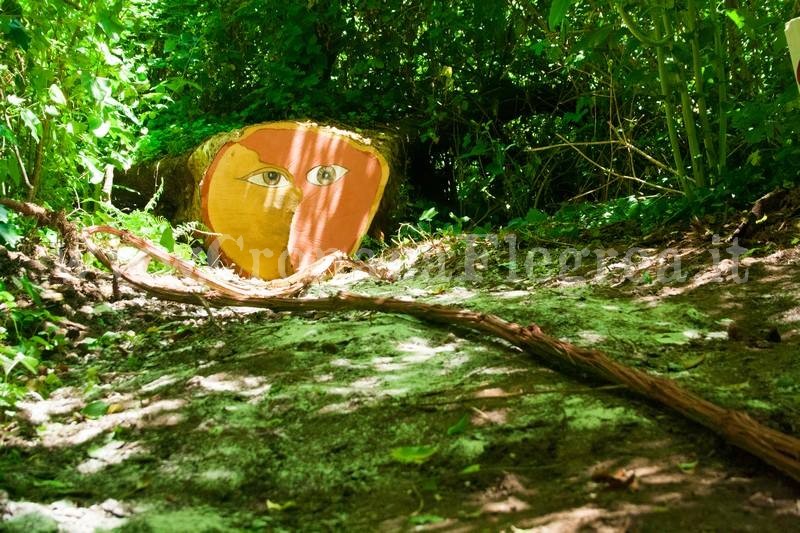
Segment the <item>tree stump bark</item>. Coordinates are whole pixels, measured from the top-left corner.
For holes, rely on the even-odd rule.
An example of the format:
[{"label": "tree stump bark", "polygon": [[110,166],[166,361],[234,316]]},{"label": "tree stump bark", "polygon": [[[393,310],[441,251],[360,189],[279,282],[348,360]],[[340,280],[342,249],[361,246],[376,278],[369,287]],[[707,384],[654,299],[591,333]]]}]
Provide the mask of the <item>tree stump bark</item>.
[{"label": "tree stump bark", "polygon": [[271,122],[215,135],[190,152],[136,165],[118,179],[114,199],[117,206],[141,208],[156,195],[155,211],[175,223],[201,220],[214,236],[206,240],[210,255],[219,257],[242,273],[268,279],[283,277],[312,263],[329,251],[355,252],[366,233],[379,239],[393,230],[405,203],[403,141],[400,132],[371,130],[358,133],[350,129],[307,122]]}]

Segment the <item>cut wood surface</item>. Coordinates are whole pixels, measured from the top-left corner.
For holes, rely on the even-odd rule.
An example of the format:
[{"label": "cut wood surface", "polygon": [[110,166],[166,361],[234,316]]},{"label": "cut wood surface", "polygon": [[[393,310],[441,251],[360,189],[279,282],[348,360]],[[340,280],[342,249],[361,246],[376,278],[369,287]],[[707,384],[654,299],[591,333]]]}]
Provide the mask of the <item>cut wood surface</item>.
[{"label": "cut wood surface", "polygon": [[382,199],[390,174],[387,158],[367,139],[344,130],[320,125],[285,121],[260,124],[248,127],[219,150],[204,175],[200,193],[203,222],[210,232],[208,245],[218,252],[224,263],[246,275],[268,280],[285,277],[310,265],[333,251],[355,254],[367,231]]},{"label": "cut wood surface", "polygon": [[[143,208],[155,196],[155,211],[175,224],[202,220],[201,183],[214,158],[227,143],[236,142],[253,126],[237,130],[216,134],[192,149],[180,154],[166,156],[137,163],[128,170],[115,177],[113,197],[115,205],[124,208]],[[391,232],[397,223],[398,214],[402,209],[403,186],[406,165],[404,153],[405,147],[404,135],[395,128],[364,129],[341,125],[329,125],[333,129],[362,140],[382,154],[390,168],[390,178],[386,186],[381,203],[373,219],[369,234],[373,236]],[[296,124],[315,124],[308,120]]]}]

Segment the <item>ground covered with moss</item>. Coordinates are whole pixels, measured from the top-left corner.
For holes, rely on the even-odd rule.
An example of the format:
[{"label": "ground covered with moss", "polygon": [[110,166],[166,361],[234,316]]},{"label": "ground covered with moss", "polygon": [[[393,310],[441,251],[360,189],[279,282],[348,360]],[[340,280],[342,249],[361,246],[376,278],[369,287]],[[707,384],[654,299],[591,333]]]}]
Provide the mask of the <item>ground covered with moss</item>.
[{"label": "ground covered with moss", "polygon": [[[204,308],[165,303],[130,293],[121,300],[90,305],[91,330],[76,341],[60,374],[61,386],[45,395],[31,393],[8,412],[1,428],[0,479],[4,531],[197,531],[292,530],[604,531],[725,530],[762,531],[794,529],[800,516],[798,485],[699,426],[623,390],[585,375],[563,372],[496,339],[399,316],[371,313],[291,314],[233,308],[209,313]],[[660,283],[642,269],[626,282],[553,276],[538,282],[509,277],[491,262],[472,280],[459,275],[428,276],[407,268],[393,284],[350,273],[311,288],[311,296],[347,289],[362,294],[399,296],[489,312],[523,324],[535,323],[551,334],[579,345],[600,348],[618,361],[677,380],[685,387],[726,407],[745,410],[766,424],[795,435],[800,424],[800,335],[800,249],[787,248],[744,260],[749,279],[735,284],[728,264],[709,267],[697,256],[687,264],[691,276],[680,282]]]}]

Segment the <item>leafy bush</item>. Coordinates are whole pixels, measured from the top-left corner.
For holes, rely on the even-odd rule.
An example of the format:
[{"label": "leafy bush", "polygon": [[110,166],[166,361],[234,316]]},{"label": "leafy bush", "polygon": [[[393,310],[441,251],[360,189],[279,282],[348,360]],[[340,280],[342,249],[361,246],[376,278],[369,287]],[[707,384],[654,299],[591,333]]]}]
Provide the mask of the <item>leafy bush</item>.
[{"label": "leafy bush", "polygon": [[[42,361],[49,354],[60,351],[64,347],[66,340],[57,325],[59,319],[44,308],[40,295],[40,289],[25,277],[11,279],[12,288],[0,281],[0,362],[3,372],[0,376],[0,408],[10,406],[30,389],[45,394],[60,384],[57,375],[46,371],[40,375]],[[20,307],[18,299],[12,291],[25,295],[30,305]]]},{"label": "leafy bush", "polygon": [[[138,41],[151,43],[148,66],[169,96],[149,116],[149,132],[140,147],[147,156],[186,149],[214,132],[257,121],[290,118],[332,119],[364,126],[396,122],[416,146],[413,156],[426,159],[413,168],[417,194],[434,199],[442,208],[481,223],[524,217],[530,208],[549,209],[572,197],[599,200],[678,189],[702,198],[705,189],[724,189],[726,202],[742,202],[777,183],[797,180],[788,162],[797,155],[798,99],[782,36],[783,23],[796,8],[786,0],[771,0],[752,7],[725,8],[709,0],[645,4],[617,0],[589,3],[568,0],[509,3],[375,1],[286,3],[259,0],[207,1],[165,0],[153,4],[153,16],[138,28]],[[661,28],[666,38],[660,52],[646,37]],[[658,167],[625,142],[662,164]],[[580,145],[585,141],[603,141],[607,144]]]},{"label": "leafy bush", "polygon": [[287,2],[272,0],[97,0],[81,8],[61,0],[3,0],[0,16],[0,179],[3,195],[37,197],[59,206],[100,196],[99,185],[113,169],[125,169],[132,161],[187,150],[212,134],[263,120],[311,118],[359,125],[392,124],[407,141],[412,162],[409,173],[415,193],[476,224],[500,224],[526,216],[530,208],[552,211],[567,200],[600,200],[657,194],[690,196],[690,206],[703,205],[709,195],[726,204],[741,205],[776,184],[798,182],[792,162],[799,154],[800,107],[782,33],[783,23],[800,12],[790,0],[725,4],[704,0],[641,3],[630,0],[505,2],[376,0]]}]

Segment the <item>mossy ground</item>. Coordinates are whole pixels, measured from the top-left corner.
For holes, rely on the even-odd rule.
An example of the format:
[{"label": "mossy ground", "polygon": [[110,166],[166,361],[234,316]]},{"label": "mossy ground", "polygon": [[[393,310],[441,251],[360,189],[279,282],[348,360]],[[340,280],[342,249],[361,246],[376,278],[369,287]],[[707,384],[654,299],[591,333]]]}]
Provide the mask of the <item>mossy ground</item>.
[{"label": "mossy ground", "polygon": [[[705,430],[665,409],[586,376],[561,373],[500,341],[399,316],[362,313],[292,315],[226,310],[210,321],[202,310],[150,301],[136,307],[104,309],[102,329],[112,333],[82,346],[84,362],[61,377],[65,387],[46,402],[23,403],[20,415],[5,427],[9,443],[0,453],[0,487],[7,492],[6,510],[11,519],[0,527],[10,531],[55,530],[57,525],[130,531],[347,530],[553,530],[782,530],[798,524],[798,486]],[[800,360],[797,356],[800,276],[795,254],[785,261],[752,263],[749,283],[683,284],[671,287],[643,284],[612,288],[607,285],[538,286],[411,278],[390,284],[362,280],[348,289],[369,294],[406,295],[492,313],[524,324],[535,322],[548,332],[577,344],[598,347],[621,362],[670,377],[703,396],[731,408],[744,409],[765,422],[795,435],[800,422]],[[94,401],[102,401],[107,413],[92,418],[80,409]],[[772,325],[780,329],[783,342],[764,341],[761,331]],[[616,487],[609,479],[618,468],[636,475]],[[746,332],[731,338],[731,322]],[[41,504],[22,513],[22,501]]]}]

